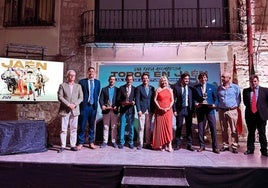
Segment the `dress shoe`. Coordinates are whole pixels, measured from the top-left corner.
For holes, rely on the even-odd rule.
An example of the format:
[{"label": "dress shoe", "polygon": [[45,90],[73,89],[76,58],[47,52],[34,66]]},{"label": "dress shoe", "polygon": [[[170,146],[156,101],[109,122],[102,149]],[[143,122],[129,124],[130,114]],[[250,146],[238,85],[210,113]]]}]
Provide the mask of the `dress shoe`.
[{"label": "dress shoe", "polygon": [[49,143],[47,143],[47,148],[49,148],[53,147],[53,144]]},{"label": "dress shoe", "polygon": [[254,154],[254,151],[248,150],[247,149],[244,153],[244,155]]},{"label": "dress shoe", "polygon": [[191,151],[195,151],[191,146],[187,146],[187,150]]},{"label": "dress shoe", "polygon": [[103,142],[100,147],[101,148],[105,148],[107,145],[107,143]]},{"label": "dress shoe", "polygon": [[232,148],[232,153],[237,154],[238,153],[237,148]]},{"label": "dress shoe", "polygon": [[174,150],[180,150],[181,148],[181,146],[179,145],[175,147]]},{"label": "dress shoe", "polygon": [[204,149],[206,148],[202,147],[198,149],[197,152],[201,152],[206,150]]},{"label": "dress shoe", "polygon": [[91,143],[90,145],[89,143],[89,148],[91,149],[95,149],[96,148],[94,144],[95,143]]},{"label": "dress shoe", "polygon": [[63,152],[65,148],[62,147],[56,152],[61,153]]},{"label": "dress shoe", "polygon": [[119,144],[118,147],[119,149],[123,149],[125,147],[121,144]]},{"label": "dress shoe", "polygon": [[116,143],[112,143],[112,145],[114,148],[118,148],[118,145]]},{"label": "dress shoe", "polygon": [[229,151],[229,147],[225,147],[223,146],[220,150],[221,152],[228,151]]},{"label": "dress shoe", "polygon": [[71,147],[70,150],[73,151],[78,151],[78,148],[76,147]]},{"label": "dress shoe", "polygon": [[141,150],[142,148],[141,144],[140,146],[139,144],[137,147],[137,150]]},{"label": "dress shoe", "polygon": [[213,149],[212,152],[217,154],[221,154],[220,153],[219,149]]},{"label": "dress shoe", "polygon": [[165,151],[165,147],[160,146],[160,148],[159,146],[160,151]]},{"label": "dress shoe", "polygon": [[147,149],[152,149],[152,148],[151,144],[146,144],[145,147]]},{"label": "dress shoe", "polygon": [[83,146],[82,144],[79,144],[77,147],[78,150],[81,150]]},{"label": "dress shoe", "polygon": [[266,152],[262,152],[262,156],[264,156],[268,157],[268,153]]}]

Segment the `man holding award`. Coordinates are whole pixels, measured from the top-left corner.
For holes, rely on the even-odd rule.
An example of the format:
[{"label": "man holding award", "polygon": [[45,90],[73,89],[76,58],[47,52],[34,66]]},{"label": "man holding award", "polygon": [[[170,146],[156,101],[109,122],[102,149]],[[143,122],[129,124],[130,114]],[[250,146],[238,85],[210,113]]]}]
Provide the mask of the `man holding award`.
[{"label": "man holding award", "polygon": [[127,75],[125,81],[126,79],[126,84],[122,85],[119,89],[119,91],[117,97],[117,101],[119,101],[120,105],[119,109],[120,113],[120,122],[119,141],[119,146],[118,144],[119,149],[123,149],[125,142],[125,134],[126,126],[128,126],[128,144],[130,149],[134,148],[133,138],[134,140],[134,121],[135,107],[134,109],[135,101],[135,96],[134,92],[135,88],[132,84],[133,82],[133,75]]},{"label": "man holding award", "polygon": [[117,149],[117,134],[118,114],[118,110],[117,106],[116,97],[118,90],[118,89],[115,85],[116,80],[115,76],[111,75],[108,80],[109,84],[109,85],[103,88],[102,88],[99,99],[99,103],[102,111],[103,117],[103,143],[101,144],[101,148],[103,148],[107,146],[109,134],[109,127],[111,127],[111,136],[112,146]]},{"label": "man holding award", "polygon": [[215,86],[211,84],[207,83],[208,77],[207,73],[203,72],[198,75],[199,84],[195,85],[196,91],[197,89],[198,99],[195,99],[195,104],[197,117],[198,125],[198,138],[199,136],[200,148],[196,151],[201,152],[205,150],[205,142],[204,137],[205,127],[208,121],[208,123],[210,129],[212,141],[212,152],[217,153],[218,155],[219,152],[217,139],[216,134],[216,124],[215,109],[217,105],[218,101],[216,90]]}]

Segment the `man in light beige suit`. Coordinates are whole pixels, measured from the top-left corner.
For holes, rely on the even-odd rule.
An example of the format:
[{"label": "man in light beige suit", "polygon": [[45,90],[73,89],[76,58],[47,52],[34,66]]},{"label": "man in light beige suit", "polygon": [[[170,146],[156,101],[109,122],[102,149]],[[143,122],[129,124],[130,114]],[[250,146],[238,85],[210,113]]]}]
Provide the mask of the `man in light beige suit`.
[{"label": "man in light beige suit", "polygon": [[58,149],[58,153],[60,153],[64,151],[66,147],[66,142],[68,127],[69,124],[70,126],[70,140],[71,150],[74,151],[78,151],[77,147],[76,146],[77,138],[77,134],[78,116],[80,113],[79,104],[82,102],[83,98],[83,94],[82,89],[80,85],[76,83],[74,83],[76,74],[74,70],[68,70],[66,74],[67,80],[68,81],[61,84],[60,85],[58,91],[58,100],[60,101],[60,105],[59,114],[61,117],[61,132],[60,136],[61,140],[61,146],[59,150]]}]

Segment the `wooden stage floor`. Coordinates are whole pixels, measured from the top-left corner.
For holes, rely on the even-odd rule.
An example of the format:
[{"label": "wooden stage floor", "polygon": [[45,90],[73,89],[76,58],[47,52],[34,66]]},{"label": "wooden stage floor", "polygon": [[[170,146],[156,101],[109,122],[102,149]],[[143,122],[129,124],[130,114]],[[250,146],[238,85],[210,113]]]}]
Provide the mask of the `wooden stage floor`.
[{"label": "wooden stage floor", "polygon": [[[258,186],[268,184],[268,161],[267,157],[262,156],[259,150],[259,143],[256,143],[255,153],[252,155],[245,155],[243,154],[246,149],[246,142],[240,142],[240,146],[238,150],[238,154],[234,154],[229,151],[221,152],[219,155],[212,152],[209,145],[206,151],[200,152],[196,151],[192,152],[185,149],[181,149],[173,152],[149,150],[147,149],[137,150],[137,148],[131,149],[125,146],[123,149],[114,148],[110,146],[103,148],[98,147],[93,150],[88,148],[88,144],[79,151],[75,152],[67,150],[61,153],[57,153],[58,146],[54,146],[50,148],[45,152],[24,154],[6,155],[0,156],[0,163],[8,165],[13,163],[22,166],[29,163],[38,166],[45,164],[50,166],[50,167],[62,165],[84,166],[90,169],[90,165],[97,166],[116,166],[120,167],[129,166],[164,167],[178,167],[188,169],[195,169],[202,170],[207,169],[214,170],[207,172],[211,174],[201,174],[205,172],[200,170],[200,176],[207,176],[213,183],[213,174],[218,176],[220,173],[216,171],[224,168],[224,177],[230,176],[234,173],[239,174],[248,171],[246,175],[241,175],[241,179],[248,178],[248,174],[252,174],[252,170],[259,170],[253,177],[255,182],[249,185],[247,182],[240,184],[233,184],[229,182],[225,183],[228,179],[228,177],[225,181],[223,177],[219,185],[214,185],[214,187],[241,187],[239,185],[246,187],[252,187],[252,185],[258,185]],[[188,173],[190,187],[195,187],[199,184],[193,178],[194,174],[194,170],[193,173]],[[3,176],[0,165],[0,182],[3,178],[8,179],[8,175]],[[208,187],[209,184],[202,182],[204,183],[197,187]],[[118,182],[116,185],[104,186],[98,186],[101,187],[118,187]],[[21,184],[17,184],[13,187],[22,187]],[[1,188],[7,186],[6,184],[0,184]],[[198,149],[198,146],[194,146],[194,149]],[[53,174],[53,169],[46,169],[52,171]],[[8,184],[9,188],[12,184]],[[51,188],[50,184],[47,185]],[[260,177],[257,180],[256,177]],[[205,179],[201,181],[207,181]],[[260,179],[263,182],[259,182]],[[93,182],[89,182],[90,185]]]},{"label": "wooden stage floor", "polygon": [[[201,166],[210,167],[261,167],[268,168],[268,162],[267,157],[261,156],[259,149],[259,143],[256,143],[255,153],[252,155],[245,155],[243,154],[246,149],[246,142],[240,142],[240,146],[238,150],[238,154],[234,154],[230,151],[220,152],[220,154],[216,154],[212,152],[210,146],[206,148],[206,151],[200,152],[194,151],[194,153],[183,148],[173,152],[150,150],[146,149],[138,150],[136,148],[131,149],[126,146],[122,149],[114,148],[108,145],[106,148],[100,148],[97,144],[95,150],[89,149],[87,144],[79,151],[75,152],[68,150],[68,149],[61,153],[57,153],[58,146],[57,145],[50,148],[46,152],[36,153],[22,154],[6,155],[0,156],[0,162],[33,162],[37,163],[78,164],[110,165],[135,165],[158,166],[182,166],[186,167],[193,166],[203,167]],[[194,149],[198,149],[198,146],[193,146]]]}]

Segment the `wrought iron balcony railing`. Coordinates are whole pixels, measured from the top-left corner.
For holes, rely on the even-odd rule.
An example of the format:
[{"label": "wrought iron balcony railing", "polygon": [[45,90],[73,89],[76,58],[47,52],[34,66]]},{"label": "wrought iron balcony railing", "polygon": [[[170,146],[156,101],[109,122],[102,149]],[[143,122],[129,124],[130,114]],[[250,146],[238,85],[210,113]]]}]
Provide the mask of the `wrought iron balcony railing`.
[{"label": "wrought iron balcony railing", "polygon": [[162,41],[171,42],[178,41],[178,42],[205,41],[241,40],[240,35],[240,24],[237,12],[226,8],[203,8],[201,9],[187,8],[181,9],[153,9],[147,10],[143,9],[127,10],[100,10],[96,11],[92,10],[86,11],[81,15],[81,25],[82,29],[81,40],[82,44],[94,42],[157,42]]}]

